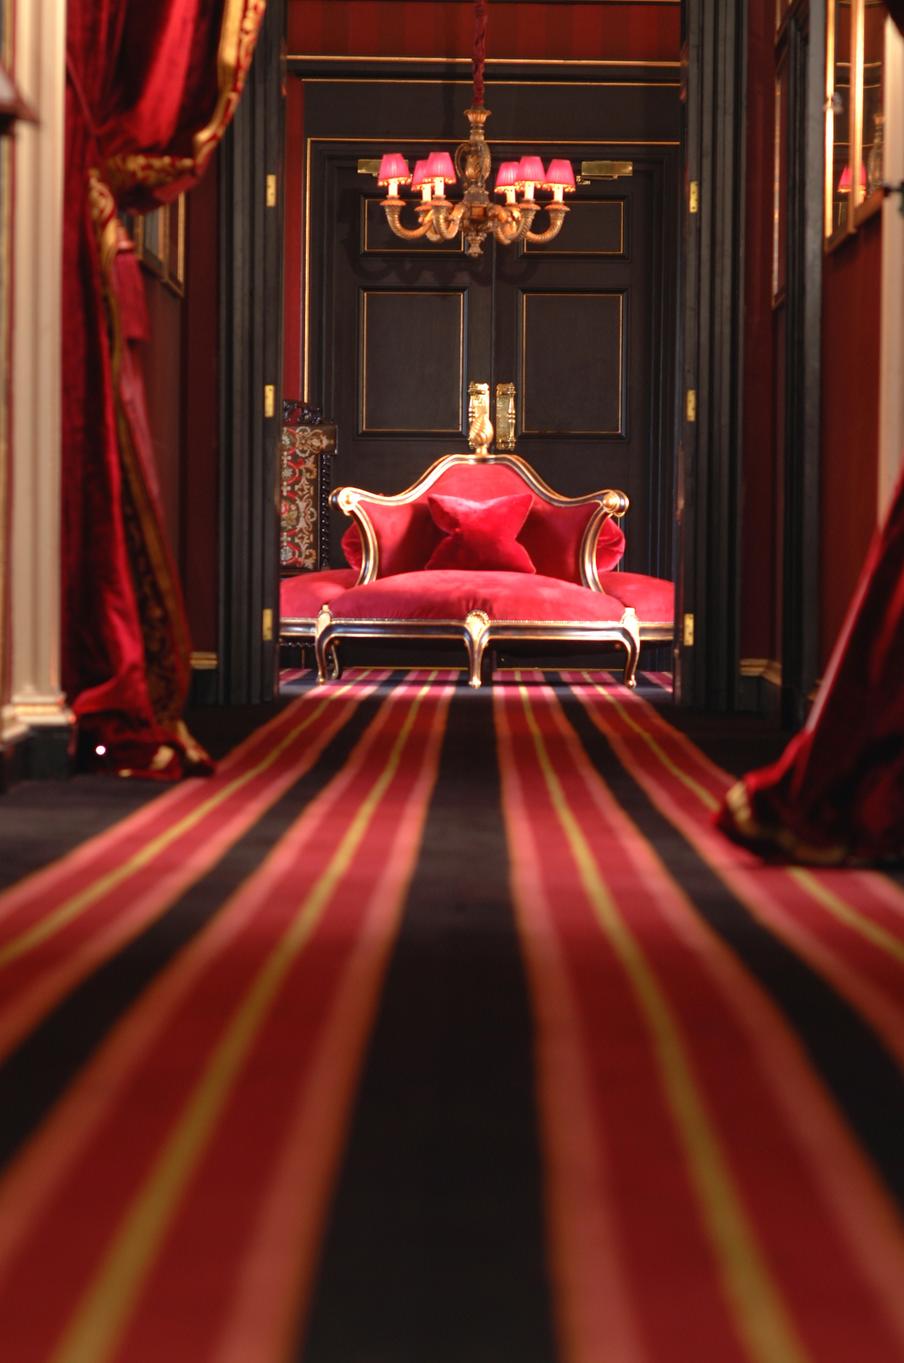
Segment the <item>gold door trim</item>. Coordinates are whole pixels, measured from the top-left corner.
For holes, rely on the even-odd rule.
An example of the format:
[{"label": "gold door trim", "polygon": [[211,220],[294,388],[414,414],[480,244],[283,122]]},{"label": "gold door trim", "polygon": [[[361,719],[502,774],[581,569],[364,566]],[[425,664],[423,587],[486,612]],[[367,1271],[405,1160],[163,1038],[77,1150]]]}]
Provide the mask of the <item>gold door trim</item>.
[{"label": "gold door trim", "polygon": [[516,443],[516,385],[511,382],[499,382],[495,387],[496,436],[495,445],[498,451],[507,452],[515,451]]}]

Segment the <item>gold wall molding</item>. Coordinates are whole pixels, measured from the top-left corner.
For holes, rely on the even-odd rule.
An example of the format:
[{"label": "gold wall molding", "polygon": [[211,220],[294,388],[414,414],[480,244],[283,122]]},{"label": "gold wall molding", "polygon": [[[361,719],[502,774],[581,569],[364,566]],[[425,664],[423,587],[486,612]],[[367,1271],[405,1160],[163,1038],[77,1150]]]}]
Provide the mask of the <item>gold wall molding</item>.
[{"label": "gold wall molding", "polygon": [[771,686],[780,687],[782,682],[782,666],[780,662],[772,659],[754,658],[740,659],[739,670],[742,677],[761,679]]},{"label": "gold wall molding", "polygon": [[219,658],[217,653],[212,651],[192,651],[190,655],[190,665],[193,671],[213,671],[219,668]]}]

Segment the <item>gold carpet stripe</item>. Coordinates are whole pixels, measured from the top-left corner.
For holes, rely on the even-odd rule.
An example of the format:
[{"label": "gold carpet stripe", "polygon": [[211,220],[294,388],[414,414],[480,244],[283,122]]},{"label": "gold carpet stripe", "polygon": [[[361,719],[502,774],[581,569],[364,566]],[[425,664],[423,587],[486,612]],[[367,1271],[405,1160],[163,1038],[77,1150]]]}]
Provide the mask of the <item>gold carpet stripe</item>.
[{"label": "gold carpet stripe", "polygon": [[354,815],[329,864],[300,905],[288,929],[247,992],[174,1131],[166,1143],[142,1189],[132,1203],[94,1279],[50,1363],[101,1363],[108,1355],[140,1291],[145,1274],[175,1212],[179,1198],[230,1095],[231,1087],[277,992],[316,927],[329,900],[348,871],[383,796],[396,775],[402,755],[425,695],[431,690],[428,682],[417,692],[383,770]]},{"label": "gold carpet stripe", "polygon": [[608,688],[602,687],[586,674],[583,674],[589,683],[610,705],[614,706],[627,725],[638,735],[673,776],[694,793],[705,807],[713,812],[719,807],[719,801],[710,792],[673,761],[649,731],[635,721],[624,704],[617,699]]},{"label": "gold carpet stripe", "polygon": [[652,970],[604,884],[592,852],[569,805],[540,731],[525,687],[519,686],[522,703],[546,785],[597,919],[622,964],[652,1034],[665,1092],[687,1155],[689,1171],[700,1201],[704,1218],[718,1260],[726,1294],[751,1357],[759,1363],[806,1363],[808,1356],[797,1335],[763,1259],[700,1094],[679,1029]]},{"label": "gold carpet stripe", "polygon": [[83,913],[97,900],[121,884],[130,876],[146,867],[173,842],[198,824],[209,814],[258,776],[268,770],[304,731],[316,723],[331,702],[354,686],[355,682],[350,683],[326,697],[277,743],[261,761],[246,770],[174,824],[170,825],[122,864],[107,872],[66,900],[54,911],[0,949],[0,969],[26,954]]},{"label": "gold carpet stripe", "polygon": [[[829,889],[810,871],[800,867],[776,867],[771,868],[775,874],[787,876],[839,921],[893,959],[904,964],[904,943],[850,903]],[[701,794],[692,778],[683,775],[651,737],[647,744],[665,767],[680,778],[687,787],[697,793],[706,807],[712,810],[720,804],[705,791]],[[595,683],[590,682],[610,704],[614,705],[632,729],[642,734],[643,730],[627,713],[624,706]],[[705,846],[695,843],[698,853],[714,873],[726,884],[718,861],[710,856]],[[656,797],[648,790],[649,794],[665,817],[674,824],[674,820]],[[623,741],[616,735],[606,733],[607,740],[617,745]],[[623,761],[627,771],[637,779],[637,774],[629,763]],[[744,896],[744,902],[751,908],[749,900]]]},{"label": "gold carpet stripe", "polygon": [[786,874],[793,879],[837,919],[897,961],[904,964],[904,944],[880,925],[862,915],[852,906],[820,882],[811,871],[801,867],[787,867]]}]

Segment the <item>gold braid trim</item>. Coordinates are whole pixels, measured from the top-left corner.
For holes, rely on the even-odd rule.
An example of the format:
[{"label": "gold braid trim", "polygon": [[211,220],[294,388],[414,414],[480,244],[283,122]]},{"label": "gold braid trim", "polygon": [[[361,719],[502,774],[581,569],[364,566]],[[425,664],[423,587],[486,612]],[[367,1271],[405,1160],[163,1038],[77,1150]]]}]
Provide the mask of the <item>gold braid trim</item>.
[{"label": "gold braid trim", "polygon": [[226,0],[217,55],[218,100],[210,120],[193,138],[193,156],[183,156],[137,153],[114,156],[107,163],[106,170],[109,183],[117,193],[139,185],[152,189],[167,186],[183,179],[198,177],[224,134],[233,116],[243,90],[266,9],[266,0]]}]

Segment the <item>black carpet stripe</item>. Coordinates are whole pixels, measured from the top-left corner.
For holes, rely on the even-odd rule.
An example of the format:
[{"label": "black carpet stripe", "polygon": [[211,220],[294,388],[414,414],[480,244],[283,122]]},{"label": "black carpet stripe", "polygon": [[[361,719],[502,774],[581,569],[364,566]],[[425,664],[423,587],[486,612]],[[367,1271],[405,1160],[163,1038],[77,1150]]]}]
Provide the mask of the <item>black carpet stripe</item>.
[{"label": "black carpet stripe", "polygon": [[904,1129],[904,1074],[867,1022],[787,945],[769,931],[732,893],[673,825],[658,811],[590,719],[582,703],[563,687],[559,692],[565,714],[579,736],[590,759],[622,807],[646,837],[707,925],[728,945],[779,1007],[807,1050],[811,1060],[835,1098],[864,1149],[868,1152],[904,1212],[904,1161],[901,1157],[901,1133]]},{"label": "black carpet stripe", "polygon": [[159,917],[84,980],[58,1004],[0,1065],[0,1168],[15,1155],[103,1039],[159,972],[211,921],[234,889],[260,866],[261,861],[305,807],[341,769],[376,714],[388,691],[385,687],[362,702],[323,751],[312,767],[231,847],[200,881],[193,885]]},{"label": "black carpet stripe", "polygon": [[490,690],[474,693],[462,687],[453,700],[434,800],[370,1046],[326,1238],[307,1328],[294,1356],[305,1363],[548,1363],[554,1359],[545,1258],[529,1002],[511,907]]}]

